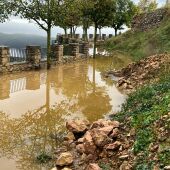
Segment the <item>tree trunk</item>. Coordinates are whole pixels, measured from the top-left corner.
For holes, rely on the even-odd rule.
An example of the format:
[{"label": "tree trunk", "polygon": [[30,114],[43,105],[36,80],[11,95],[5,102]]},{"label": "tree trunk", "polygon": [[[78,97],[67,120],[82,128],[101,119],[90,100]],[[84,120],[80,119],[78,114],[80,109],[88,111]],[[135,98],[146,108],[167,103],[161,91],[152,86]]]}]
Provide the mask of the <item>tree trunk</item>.
[{"label": "tree trunk", "polygon": [[88,30],[86,26],[85,31],[85,41],[88,41]]},{"label": "tree trunk", "polygon": [[93,54],[93,58],[97,57],[96,56],[96,49],[97,35],[97,25],[95,24],[94,37],[94,45]]},{"label": "tree trunk", "polygon": [[65,36],[66,38],[67,36],[67,28],[64,28]]},{"label": "tree trunk", "polygon": [[75,37],[75,32],[76,34],[77,27],[75,27],[77,26],[73,27],[73,37]]},{"label": "tree trunk", "polygon": [[99,28],[99,29],[100,41],[102,39],[101,28]]},{"label": "tree trunk", "polygon": [[71,37],[72,39],[73,33],[72,26],[71,28],[70,26],[70,31]]},{"label": "tree trunk", "polygon": [[117,34],[118,29],[117,28],[113,28],[115,29],[115,36],[116,38]]},{"label": "tree trunk", "polygon": [[47,69],[50,69],[51,65],[51,27],[49,27],[47,31]]},{"label": "tree trunk", "polygon": [[[83,35],[85,35],[85,26],[83,26]],[[84,36],[82,38],[85,42],[85,36]]]}]

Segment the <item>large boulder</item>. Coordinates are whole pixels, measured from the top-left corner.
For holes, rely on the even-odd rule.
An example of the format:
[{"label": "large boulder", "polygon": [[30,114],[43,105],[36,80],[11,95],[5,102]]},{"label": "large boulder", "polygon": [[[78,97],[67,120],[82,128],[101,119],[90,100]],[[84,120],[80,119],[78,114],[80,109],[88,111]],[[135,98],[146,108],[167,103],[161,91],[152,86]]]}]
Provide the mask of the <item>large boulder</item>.
[{"label": "large boulder", "polygon": [[94,144],[92,136],[90,132],[88,130],[84,136],[83,141],[84,149],[86,154],[93,154],[95,152],[96,148],[95,144]]},{"label": "large boulder", "polygon": [[92,133],[92,137],[95,145],[99,147],[102,147],[111,142],[112,140],[108,137],[106,133],[97,129],[93,129],[91,133]]},{"label": "large boulder", "polygon": [[91,164],[90,163],[86,169],[87,170],[103,170],[97,165],[99,164],[92,163]]},{"label": "large boulder", "polygon": [[66,122],[66,126],[69,131],[75,134],[76,133],[84,133],[88,128],[89,122],[85,120],[71,120],[73,121]]},{"label": "large boulder", "polygon": [[112,132],[113,128],[113,126],[107,126],[105,127],[99,128],[99,131],[106,134],[107,135],[108,135]]},{"label": "large boulder", "polygon": [[56,162],[56,165],[59,166],[64,166],[71,165],[73,162],[73,157],[71,153],[69,152],[63,152],[65,153],[61,153]]},{"label": "large boulder", "polygon": [[70,141],[74,141],[75,139],[75,137],[73,133],[72,132],[68,132],[66,136],[64,138],[65,140]]}]

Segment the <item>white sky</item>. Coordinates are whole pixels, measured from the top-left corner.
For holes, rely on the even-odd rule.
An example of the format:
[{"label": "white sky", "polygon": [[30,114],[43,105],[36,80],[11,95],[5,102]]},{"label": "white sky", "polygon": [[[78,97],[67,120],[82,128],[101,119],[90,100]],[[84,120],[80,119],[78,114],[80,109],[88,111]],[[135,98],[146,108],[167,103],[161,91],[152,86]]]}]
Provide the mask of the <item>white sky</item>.
[{"label": "white sky", "polygon": [[[39,29],[37,25],[32,22],[32,23],[24,19],[17,18],[15,17],[10,17],[12,18],[8,21],[4,23],[0,23],[0,32],[3,33],[12,33],[10,34],[16,33],[33,34],[39,35],[46,36],[46,34],[43,30]],[[52,36],[54,36],[58,33],[63,33],[63,29],[62,29],[58,27],[54,27],[52,30]],[[102,33],[111,34],[113,33],[114,35],[114,30],[111,28],[104,28],[103,30],[102,28]],[[158,0],[159,6],[161,6],[165,4],[166,2],[166,0]],[[76,32],[77,33],[82,33],[82,29],[80,28],[78,28]],[[93,28],[90,28],[88,31],[88,33],[93,33]],[[135,3],[138,3],[139,0],[134,0]]]}]

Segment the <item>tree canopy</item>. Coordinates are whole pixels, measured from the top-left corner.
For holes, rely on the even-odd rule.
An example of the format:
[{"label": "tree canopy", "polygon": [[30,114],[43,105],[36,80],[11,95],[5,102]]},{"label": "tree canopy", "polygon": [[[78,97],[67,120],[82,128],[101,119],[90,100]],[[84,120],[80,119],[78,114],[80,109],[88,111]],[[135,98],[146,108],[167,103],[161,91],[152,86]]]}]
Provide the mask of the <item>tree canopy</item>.
[{"label": "tree canopy", "polygon": [[10,7],[9,2],[8,4],[7,0],[0,0],[0,22],[5,22],[6,18],[7,20],[10,14],[11,14],[12,10]]},{"label": "tree canopy", "polygon": [[50,67],[50,63],[51,47],[50,49],[51,43],[51,29],[54,25],[55,18],[58,16],[59,12],[59,7],[62,2],[61,0],[14,0],[14,2],[13,6],[15,6],[17,10],[16,9],[16,14],[20,16],[29,20],[33,20],[37,25],[47,33],[47,63],[48,67]]},{"label": "tree canopy", "polygon": [[115,12],[112,12],[110,19],[110,26],[114,28],[115,30],[115,36],[117,36],[117,31],[123,29],[122,25],[130,26],[131,21],[133,17],[137,11],[137,8],[131,0],[115,0],[112,4],[114,11]]}]

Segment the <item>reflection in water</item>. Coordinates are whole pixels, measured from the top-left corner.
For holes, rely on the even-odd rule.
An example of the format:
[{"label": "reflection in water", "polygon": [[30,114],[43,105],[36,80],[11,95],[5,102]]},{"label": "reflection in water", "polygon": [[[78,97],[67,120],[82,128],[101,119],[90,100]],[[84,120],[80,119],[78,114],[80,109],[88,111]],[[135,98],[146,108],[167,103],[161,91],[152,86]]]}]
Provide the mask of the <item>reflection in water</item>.
[{"label": "reflection in water", "polygon": [[1,76],[0,87],[0,140],[0,162],[2,170],[45,170],[50,168],[51,164],[41,165],[35,161],[38,155],[42,153],[51,154],[55,149],[55,148],[61,144],[65,129],[64,125],[67,120],[76,118],[81,119],[88,119],[89,121],[93,121],[103,117],[111,113],[118,111],[125,98],[115,87],[114,84],[108,82],[102,79],[100,72],[105,68],[109,66],[110,68],[110,60],[115,61],[109,57],[104,59],[99,57],[97,60],[92,60],[82,63],[71,64],[64,66],[60,66],[47,72],[47,71],[28,72]]}]

